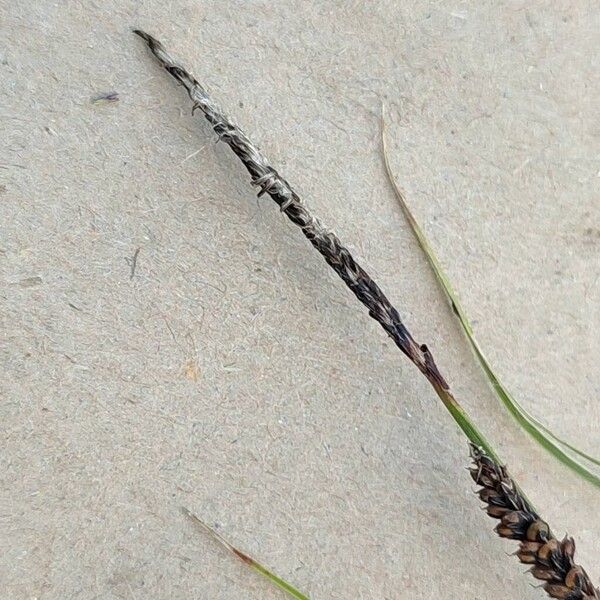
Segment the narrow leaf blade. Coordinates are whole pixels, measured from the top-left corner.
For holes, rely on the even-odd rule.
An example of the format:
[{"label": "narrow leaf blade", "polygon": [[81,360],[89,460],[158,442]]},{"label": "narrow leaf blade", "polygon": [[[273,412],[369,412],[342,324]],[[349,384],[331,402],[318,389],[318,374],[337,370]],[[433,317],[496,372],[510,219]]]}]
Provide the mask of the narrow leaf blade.
[{"label": "narrow leaf blade", "polygon": [[271,583],[285,592],[291,597],[297,600],[310,600],[309,597],[300,592],[293,586],[278,576],[251,557],[234,546],[208,525],[197,516],[186,508],[182,508],[182,512],[192,520],[211,536],[216,541],[247,565],[269,580]]},{"label": "narrow leaf blade", "polygon": [[439,261],[417,221],[409,208],[403,193],[393,175],[389,161],[385,135],[385,123],[382,113],[381,126],[382,153],[387,176],[402,210],[412,230],[451,306],[472,349],[492,388],[500,400],[515,419],[536,441],[557,459],[584,479],[600,488],[600,478],[575,458],[568,455],[560,446],[569,450],[578,456],[596,465],[600,465],[600,461],[572,445],[555,434],[532,415],[512,396],[496,375],[475,337],[470,322]]}]

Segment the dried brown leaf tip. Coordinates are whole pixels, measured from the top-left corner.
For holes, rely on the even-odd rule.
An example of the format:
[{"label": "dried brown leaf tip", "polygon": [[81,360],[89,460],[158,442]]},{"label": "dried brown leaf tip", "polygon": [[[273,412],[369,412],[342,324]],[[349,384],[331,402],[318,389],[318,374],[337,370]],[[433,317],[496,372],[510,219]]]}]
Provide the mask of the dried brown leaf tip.
[{"label": "dried brown leaf tip", "polygon": [[469,472],[477,485],[481,486],[478,492],[479,497],[487,506],[486,511],[491,517],[501,520],[495,530],[501,537],[518,540],[520,544],[516,555],[522,563],[531,565],[530,571],[534,577],[544,582],[543,587],[550,597],[561,600],[600,600],[600,591],[594,587],[589,577],[582,567],[574,563],[575,543],[571,537],[565,537],[561,542],[553,535],[547,523],[543,521],[522,495],[504,466],[499,465],[484,453],[481,449],[471,444],[471,456],[474,462]]}]

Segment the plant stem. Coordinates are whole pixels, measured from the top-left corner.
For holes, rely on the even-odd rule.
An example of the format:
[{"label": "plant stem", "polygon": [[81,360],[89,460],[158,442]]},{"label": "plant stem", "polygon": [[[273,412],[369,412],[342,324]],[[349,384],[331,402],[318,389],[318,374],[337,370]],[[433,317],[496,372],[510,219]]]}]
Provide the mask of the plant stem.
[{"label": "plant stem", "polygon": [[[372,278],[355,260],[348,249],[342,244],[336,235],[322,225],[318,219],[312,215],[288,183],[271,165],[265,156],[214,102],[200,83],[170,56],[160,42],[142,30],[133,31],[144,40],[154,55],[168,72],[185,87],[194,104],[193,110],[200,109],[221,140],[228,144],[244,165],[252,177],[252,184],[260,188],[259,196],[267,193],[293,223],[300,227],[305,236],[363,305],[367,307],[370,316],[378,322],[401,350],[426,377],[452,416],[478,451],[500,469],[500,459],[492,447],[467,415],[450,391],[449,387],[434,361],[433,357],[426,345],[417,343],[403,323],[399,314]],[[533,506],[511,479],[516,494],[532,512]],[[586,596],[570,596],[568,600],[587,600]]]},{"label": "plant stem", "polygon": [[335,234],[323,226],[319,220],[312,215],[285,179],[280,176],[261,152],[209,97],[205,89],[184,69],[173,60],[158,40],[141,31],[134,31],[144,40],[167,71],[185,87],[196,108],[200,109],[221,139],[230,146],[232,150],[240,159],[252,177],[252,183],[261,188],[259,196],[267,192],[280,207],[282,212],[295,224],[299,226],[306,237],[359,300],[367,307],[370,316],[380,324],[399,348],[427,378],[446,407],[452,414],[471,441],[478,446],[483,447],[488,455],[498,460],[497,454],[473,424],[452,394],[446,381],[440,372],[427,346],[416,342],[402,321],[399,314],[372,278],[357,262]]}]

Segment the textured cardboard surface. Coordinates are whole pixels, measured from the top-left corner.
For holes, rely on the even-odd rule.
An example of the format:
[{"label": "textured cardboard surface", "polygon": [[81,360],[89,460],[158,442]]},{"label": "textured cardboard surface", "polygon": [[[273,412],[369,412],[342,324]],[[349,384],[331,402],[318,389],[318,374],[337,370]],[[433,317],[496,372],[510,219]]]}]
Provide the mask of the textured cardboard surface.
[{"label": "textured cardboard surface", "polygon": [[[428,342],[458,396],[497,446],[524,487],[557,532],[576,536],[580,563],[600,579],[598,492],[555,463],[520,431],[487,388],[386,184],[377,138],[381,98],[388,107],[394,169],[475,324],[476,334],[511,390],[555,431],[599,456],[600,211],[598,201],[598,7],[592,2],[537,3],[493,2],[198,2],[11,2],[0,0],[0,339],[2,459],[0,498],[0,585],[6,598],[283,598],[199,531],[178,511],[185,505],[315,599],[344,598],[543,598],[510,553],[514,546],[495,537],[467,478],[467,446],[428,386],[269,199],[256,201],[244,170],[198,116],[191,118],[189,102],[129,30],[135,25],[156,34],[197,76],[372,273],[398,308],[417,340]],[[92,96],[118,91],[118,103],[92,104]]]}]

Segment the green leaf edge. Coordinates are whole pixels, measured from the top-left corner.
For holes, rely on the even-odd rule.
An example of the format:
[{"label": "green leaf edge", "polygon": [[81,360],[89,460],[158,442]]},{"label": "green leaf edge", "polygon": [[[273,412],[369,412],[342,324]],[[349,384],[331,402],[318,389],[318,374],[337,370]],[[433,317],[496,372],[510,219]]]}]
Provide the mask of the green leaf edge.
[{"label": "green leaf edge", "polygon": [[[578,461],[564,452],[556,443],[560,444],[574,453],[594,464],[600,465],[600,461],[572,445],[555,434],[525,409],[510,393],[495,374],[474,336],[471,324],[435,254],[418,223],[409,208],[402,191],[394,178],[388,156],[385,134],[385,122],[382,109],[381,126],[381,135],[382,151],[386,173],[395,195],[412,230],[451,306],[478,361],[494,391],[502,403],[523,429],[529,433],[535,440],[558,460],[588,482],[600,488],[600,478]],[[458,415],[451,411],[456,421]]]}]

